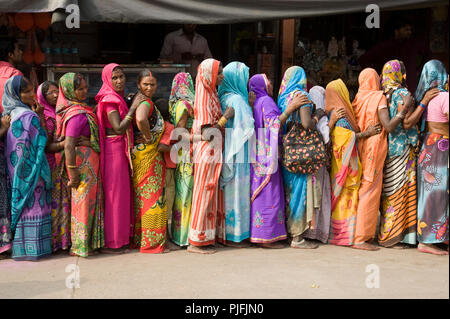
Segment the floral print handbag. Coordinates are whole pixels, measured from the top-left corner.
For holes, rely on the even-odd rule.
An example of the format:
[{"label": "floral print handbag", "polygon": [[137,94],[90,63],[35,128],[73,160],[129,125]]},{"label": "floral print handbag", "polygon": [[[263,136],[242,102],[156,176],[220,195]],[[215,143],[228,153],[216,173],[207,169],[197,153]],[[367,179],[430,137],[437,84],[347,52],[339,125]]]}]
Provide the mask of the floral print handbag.
[{"label": "floral print handbag", "polygon": [[327,163],[327,156],[325,147],[322,136],[316,129],[304,129],[300,123],[294,121],[288,124],[288,133],[283,138],[283,151],[282,164],[288,171],[297,174],[315,174],[323,165]]}]

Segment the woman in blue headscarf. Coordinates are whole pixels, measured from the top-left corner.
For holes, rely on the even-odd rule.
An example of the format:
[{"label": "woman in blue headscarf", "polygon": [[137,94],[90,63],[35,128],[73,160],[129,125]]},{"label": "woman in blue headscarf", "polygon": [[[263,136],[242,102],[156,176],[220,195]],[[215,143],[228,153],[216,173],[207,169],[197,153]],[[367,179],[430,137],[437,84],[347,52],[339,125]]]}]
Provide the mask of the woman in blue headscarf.
[{"label": "woman in blue headscarf", "polygon": [[47,137],[43,112],[43,107],[37,104],[31,82],[22,76],[15,76],[7,80],[2,101],[5,114],[11,116],[11,124],[7,134],[6,149],[7,168],[11,184],[11,231],[13,236],[12,257],[17,260],[35,260],[51,254],[52,235],[51,230],[52,226],[51,215],[51,175],[45,152]]},{"label": "woman in blue headscarf", "polygon": [[227,245],[238,247],[246,246],[243,244],[237,244],[250,237],[250,164],[248,146],[248,142],[254,133],[254,121],[252,111],[248,103],[248,96],[247,85],[249,78],[249,69],[245,64],[238,62],[231,62],[223,69],[224,79],[218,91],[222,112],[228,107],[233,107],[235,115],[234,118],[228,121],[225,126],[225,139],[223,157],[223,162],[220,185],[224,192],[225,224],[225,236],[221,236]]},{"label": "woman in blue headscarf", "polygon": [[[285,189],[287,224],[287,231],[291,240],[291,248],[300,248],[313,249],[318,247],[317,243],[305,239],[306,237],[313,237],[313,239],[321,239],[310,231],[310,236],[305,233],[310,227],[310,223],[314,218],[314,209],[307,209],[308,174],[297,174],[290,172],[283,167],[282,169]],[[280,111],[284,113],[291,100],[298,94],[304,95],[311,101],[309,95],[306,91],[306,87],[307,83],[305,71],[300,66],[292,66],[286,70],[282,82],[279,93],[278,104]],[[315,129],[320,118],[326,114],[322,111],[319,111],[319,117],[313,116],[313,103],[302,104],[299,111],[291,114],[286,122],[286,128],[289,124],[294,122],[299,123],[306,129]],[[310,187],[310,196],[312,196],[320,202],[321,196],[319,191],[320,187]],[[310,184],[312,185],[311,175],[310,178]]]},{"label": "woman in blue headscarf", "polygon": [[[448,227],[449,215],[449,200],[448,196],[449,188],[448,170],[449,144],[449,94],[445,87],[448,83],[448,74],[442,62],[435,60],[431,60],[424,65],[415,97],[417,101],[423,101],[427,91],[438,91],[437,95],[430,100],[426,108],[422,126],[423,131],[426,123],[426,133],[418,160],[417,173],[418,206],[417,237],[419,242],[418,251],[439,255],[448,255],[448,247],[449,231]],[[434,244],[447,243],[447,251],[440,249]]]}]

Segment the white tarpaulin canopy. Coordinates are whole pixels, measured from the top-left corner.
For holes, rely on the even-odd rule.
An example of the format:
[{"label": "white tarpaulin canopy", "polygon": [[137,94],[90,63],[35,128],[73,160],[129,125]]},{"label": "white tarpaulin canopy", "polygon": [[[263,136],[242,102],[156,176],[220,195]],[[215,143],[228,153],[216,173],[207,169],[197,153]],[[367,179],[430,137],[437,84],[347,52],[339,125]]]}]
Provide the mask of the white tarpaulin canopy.
[{"label": "white tarpaulin canopy", "polygon": [[0,12],[49,12],[58,9],[63,9],[70,4],[78,4],[80,9],[82,21],[133,23],[178,23],[217,24],[272,19],[318,16],[355,12],[365,12],[366,5],[374,3],[383,9],[417,6],[430,6],[438,4],[448,5],[449,1],[437,0],[0,0]]}]

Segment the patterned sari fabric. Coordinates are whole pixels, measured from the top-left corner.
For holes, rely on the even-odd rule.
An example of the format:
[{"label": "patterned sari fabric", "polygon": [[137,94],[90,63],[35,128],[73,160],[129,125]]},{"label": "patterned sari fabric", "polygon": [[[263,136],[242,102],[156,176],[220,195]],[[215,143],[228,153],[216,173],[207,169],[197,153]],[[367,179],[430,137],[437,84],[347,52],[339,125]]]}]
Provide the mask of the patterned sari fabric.
[{"label": "patterned sari fabric", "polygon": [[[91,108],[85,104],[77,101],[74,91],[74,79],[75,73],[67,73],[59,80],[59,95],[57,103],[57,135],[59,139],[65,136],[68,121],[79,114],[83,114],[87,117],[90,129],[90,139],[91,147],[82,146],[76,147],[76,165],[79,169],[80,175],[80,183],[77,188],[71,190],[71,253],[85,258],[91,252],[104,246],[104,202],[102,185],[100,171],[100,152],[98,126],[97,117]],[[67,171],[65,167],[65,155],[62,151],[59,165],[64,167],[63,171]]]},{"label": "patterned sari fabric", "polygon": [[268,80],[265,74],[257,74],[252,77],[249,82],[249,89],[255,93],[256,97],[253,111],[255,123],[256,144],[254,150],[252,148],[250,177],[251,187],[250,241],[254,243],[272,243],[287,238],[285,220],[285,213],[284,190],[279,160],[279,147],[281,140],[280,124],[279,117],[281,113],[273,100],[268,94]]},{"label": "patterned sari fabric", "polygon": [[[60,249],[65,250],[69,248],[71,242],[70,235],[70,212],[71,192],[67,184],[69,180],[67,174],[64,163],[61,160],[61,153],[47,153],[46,155],[51,171],[53,184],[51,209],[52,215],[52,248],[54,252]],[[56,110],[47,101],[42,91],[43,83],[38,87],[37,94],[38,101],[44,108],[44,114],[46,122],[48,136],[55,140],[56,132]]]},{"label": "patterned sari fabric", "polygon": [[[179,149],[177,157],[177,166],[175,172],[175,197],[173,210],[172,239],[177,245],[184,246],[188,246],[189,224],[191,216],[192,196],[194,178],[193,173],[193,164],[191,160],[192,145],[189,143],[189,149]],[[184,113],[187,113],[188,117],[186,128],[192,134],[194,96],[195,92],[191,75],[188,73],[178,73],[173,80],[171,95],[169,99],[169,112],[171,116],[172,124],[176,127]]]},{"label": "patterned sari fabric", "polygon": [[150,143],[146,144],[138,144],[134,146],[132,153],[132,158],[134,170],[134,174],[132,180],[135,193],[135,200],[134,204],[135,212],[134,238],[133,245],[140,248],[140,253],[161,253],[165,250],[166,236],[166,227],[167,219],[166,206],[164,194],[164,189],[166,170],[165,162],[161,153],[156,150],[165,128],[164,121],[158,109],[148,101],[141,102],[151,108],[152,112],[149,115],[149,119],[156,112],[156,122],[154,126],[150,128],[152,135]]},{"label": "patterned sari fabric", "polygon": [[[384,128],[381,133],[358,141],[358,148],[363,172],[359,194],[355,238],[355,244],[362,243],[374,238],[376,234],[379,207],[382,188],[383,168],[387,153],[387,137]],[[378,75],[374,69],[366,68],[359,74],[359,89],[353,102],[353,106],[359,127],[363,131],[367,130],[370,125],[375,125],[379,123],[378,116],[378,108],[387,105],[386,99],[383,93],[380,89],[380,80]]]},{"label": "patterned sari fabric", "polygon": [[[308,229],[313,218],[312,214],[308,215],[306,210],[307,188],[307,174],[295,174],[282,167],[282,171],[284,183],[286,205],[287,231],[290,237],[295,237],[301,235]],[[282,113],[296,94],[305,94],[309,99],[309,94],[305,91],[307,83],[305,71],[300,67],[296,65],[287,69],[284,75],[280,89],[278,99],[278,107]],[[286,126],[292,121],[299,123],[301,122],[300,111],[293,113],[286,122]],[[309,107],[312,111],[312,104],[307,104],[301,107]]]},{"label": "patterned sari fabric", "polygon": [[[193,146],[194,170],[194,181],[192,201],[192,215],[190,223],[189,238],[189,243],[194,246],[203,246],[215,244],[216,234],[219,240],[224,240],[224,222],[225,218],[223,210],[223,203],[220,192],[218,188],[220,174],[222,166],[222,136],[215,136],[212,142],[196,139]],[[212,59],[206,59],[199,66],[196,81],[196,90],[195,94],[193,131],[194,137],[202,134],[201,128],[208,125],[211,126],[217,123],[222,114],[216,88],[216,84],[220,63],[219,61]]]},{"label": "patterned sari fabric", "polygon": [[38,116],[26,105],[20,101],[20,83],[23,76],[15,76],[6,81],[3,99],[4,113],[11,115],[11,125],[7,134],[7,141],[6,156],[9,178],[11,182],[11,230],[13,237],[12,257],[17,260],[35,260],[51,254],[51,213],[50,208],[52,184],[50,170],[45,154],[45,148],[47,140],[46,132],[41,126]]},{"label": "patterned sari fabric", "polygon": [[449,238],[449,230],[448,226],[449,216],[449,181],[448,177],[449,143],[449,138],[435,133],[427,133],[418,161],[418,168],[417,172],[418,182],[418,215],[417,228],[418,240],[420,243],[429,244],[448,242]]},{"label": "patterned sari fabric", "polygon": [[[449,216],[449,138],[439,134],[428,132],[424,139],[421,152],[418,158],[417,180],[418,186],[418,215],[417,228],[418,242],[426,244],[433,244],[437,243],[448,242],[449,238],[449,230],[448,226]],[[431,60],[425,64],[422,73],[416,93],[416,100],[420,101],[428,89],[437,87],[442,92],[446,91],[446,84],[448,84],[448,75],[444,66],[439,60]],[[429,103],[428,107],[428,111],[436,111],[433,107],[438,109],[436,113],[440,113],[443,118],[447,117],[447,125],[448,123],[448,95],[442,104]]]},{"label": "patterned sari fabric", "polygon": [[222,112],[228,107],[233,107],[235,114],[233,119],[227,122],[225,128],[225,139],[223,164],[221,175],[221,188],[223,189],[226,226],[225,232],[226,236],[225,240],[236,242],[240,242],[250,237],[250,166],[249,141],[254,133],[254,123],[252,111],[248,103],[248,96],[247,85],[249,77],[249,69],[245,64],[238,62],[231,62],[223,69],[224,79],[218,91]]},{"label": "patterned sari fabric", "polygon": [[[409,244],[416,244],[417,200],[416,169],[416,156],[414,150],[418,142],[418,131],[416,127],[413,127],[408,130],[404,129],[401,122],[395,130],[388,134],[388,150],[383,172],[383,187],[381,199],[380,231],[378,235],[378,241],[381,246],[389,247],[401,242]],[[384,92],[390,94],[390,102],[388,106],[390,118],[393,118],[397,113],[398,105],[403,101],[401,95],[405,95],[410,94],[407,89],[402,87],[402,75],[400,62],[397,59],[389,62],[383,67],[382,78],[382,88]]]},{"label": "patterned sari fabric", "polygon": [[6,170],[5,147],[4,139],[5,138],[1,137],[0,144],[0,253],[7,251],[11,248],[12,244],[12,238],[10,226],[10,203],[8,199],[8,194],[7,179]]},{"label": "patterned sari fabric", "polygon": [[329,83],[326,88],[326,110],[328,114],[332,111],[340,107],[346,109],[346,118],[351,125],[351,129],[336,125],[332,131],[331,136],[332,143],[331,178],[331,223],[329,239],[329,243],[337,245],[354,245],[354,240],[358,201],[358,194],[361,180],[362,168],[359,158],[357,148],[355,131],[359,130],[357,125],[352,123],[356,123],[352,106],[349,100],[349,94],[345,84],[339,79]]}]

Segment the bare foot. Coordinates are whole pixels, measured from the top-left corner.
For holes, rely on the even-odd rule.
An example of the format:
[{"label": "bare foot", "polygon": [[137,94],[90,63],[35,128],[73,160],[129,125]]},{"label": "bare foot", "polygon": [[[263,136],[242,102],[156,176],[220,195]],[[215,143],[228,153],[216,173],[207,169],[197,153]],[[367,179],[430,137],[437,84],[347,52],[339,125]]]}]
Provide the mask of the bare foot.
[{"label": "bare foot", "polygon": [[0,260],[7,259],[11,258],[10,257],[9,255],[2,253],[0,255]]},{"label": "bare foot", "polygon": [[230,241],[227,241],[225,245],[230,247],[239,248],[246,248],[250,247],[250,243],[249,243],[245,241],[240,242],[238,243]]},{"label": "bare foot", "polygon": [[100,252],[104,254],[122,254],[129,251],[128,250],[128,249],[119,248],[115,249],[109,248],[101,248]]},{"label": "bare foot", "polygon": [[285,244],[284,246],[283,244],[278,242],[273,242],[275,243],[270,243],[260,244],[258,245],[262,248],[273,249],[280,249],[285,248]]},{"label": "bare foot", "polygon": [[311,241],[308,241],[304,239],[300,240],[302,241],[292,241],[291,244],[290,248],[308,249],[315,249],[319,247],[319,244],[316,243]]},{"label": "bare foot", "polygon": [[387,248],[400,249],[407,249],[411,247],[411,246],[408,245],[403,243],[398,243],[390,247]]},{"label": "bare foot", "polygon": [[179,250],[182,248],[169,240],[166,240],[166,249],[173,250],[171,251]]},{"label": "bare foot", "polygon": [[380,249],[381,248],[377,247],[374,245],[364,242],[362,243],[360,243],[352,245],[351,248],[363,250],[372,251],[376,251]]},{"label": "bare foot", "polygon": [[208,254],[213,254],[217,251],[213,249],[208,247],[201,247],[190,245],[189,245],[187,249],[187,251],[191,253]]},{"label": "bare foot", "polygon": [[449,253],[448,251],[442,250],[435,247],[434,245],[430,244],[425,244],[419,243],[418,247],[418,251],[425,253],[428,253],[436,255],[448,255]]}]

